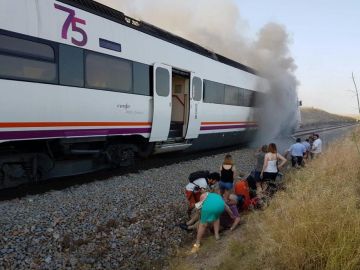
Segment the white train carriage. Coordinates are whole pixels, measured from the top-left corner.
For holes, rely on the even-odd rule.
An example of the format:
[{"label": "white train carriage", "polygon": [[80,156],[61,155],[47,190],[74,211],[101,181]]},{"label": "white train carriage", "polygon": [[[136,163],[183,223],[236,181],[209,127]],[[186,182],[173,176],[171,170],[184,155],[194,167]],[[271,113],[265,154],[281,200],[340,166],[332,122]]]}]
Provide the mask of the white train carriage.
[{"label": "white train carriage", "polygon": [[81,155],[90,155],[97,159],[103,159],[115,165],[126,165],[132,160],[134,153],[144,156],[154,153],[179,150],[195,150],[218,147],[245,142],[256,128],[254,113],[255,87],[261,78],[250,68],[207,50],[200,46],[144,22],[135,20],[120,12],[90,0],[1,0],[0,6],[0,177],[2,181],[26,177],[31,178],[47,175],[59,160],[70,160]]}]

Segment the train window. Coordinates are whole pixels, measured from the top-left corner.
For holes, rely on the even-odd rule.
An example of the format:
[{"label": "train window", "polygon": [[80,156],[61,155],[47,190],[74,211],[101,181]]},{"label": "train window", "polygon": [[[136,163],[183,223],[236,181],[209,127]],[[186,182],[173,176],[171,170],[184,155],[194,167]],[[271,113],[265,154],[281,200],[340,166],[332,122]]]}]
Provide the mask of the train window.
[{"label": "train window", "polygon": [[225,88],[225,96],[224,103],[228,105],[238,105],[239,95],[239,88],[231,86],[226,85]]},{"label": "train window", "polygon": [[224,102],[224,90],[225,86],[224,85],[219,83],[206,80],[204,80],[204,102],[211,103],[223,104]]},{"label": "train window", "polygon": [[85,73],[85,79],[86,87],[102,89],[123,92],[132,92],[132,64],[130,61],[96,53],[87,52],[86,56],[85,65],[86,70]]},{"label": "train window", "polygon": [[2,55],[0,51],[0,78],[15,79],[34,81],[43,82],[56,83],[57,79],[57,73],[56,64],[51,62],[41,61],[14,56],[6,55]]},{"label": "train window", "polygon": [[133,64],[133,88],[134,94],[146,95],[150,95],[150,67],[147,65],[135,62]]},{"label": "train window", "polygon": [[25,80],[52,83],[57,83],[57,68],[55,62],[55,56],[53,48],[46,44],[31,41],[24,39],[17,38],[0,34],[0,78]]},{"label": "train window", "polygon": [[73,86],[82,87],[84,86],[83,55],[83,50],[79,48],[61,44],[59,47],[59,77],[61,85]]},{"label": "train window", "polygon": [[247,107],[251,107],[252,91],[245,89],[244,90],[244,102],[243,106]]},{"label": "train window", "polygon": [[255,97],[256,92],[254,91],[250,91],[250,104],[249,102],[250,107],[255,107],[256,105],[256,95]]},{"label": "train window", "polygon": [[12,37],[0,34],[0,52],[3,53],[14,55],[18,56],[33,57],[37,59],[50,60],[54,60],[55,56],[54,55],[54,51],[52,47],[46,44],[30,41],[29,40]]},{"label": "train window", "polygon": [[196,77],[194,77],[193,80],[193,97],[195,101],[200,101],[202,97],[202,82],[200,78]]},{"label": "train window", "polygon": [[245,105],[244,89],[243,88],[238,88],[238,105],[241,106],[245,106]]},{"label": "train window", "polygon": [[166,69],[158,67],[157,69],[156,67],[156,92],[159,96],[163,96],[165,97],[169,95],[170,91],[170,78],[169,71]]}]

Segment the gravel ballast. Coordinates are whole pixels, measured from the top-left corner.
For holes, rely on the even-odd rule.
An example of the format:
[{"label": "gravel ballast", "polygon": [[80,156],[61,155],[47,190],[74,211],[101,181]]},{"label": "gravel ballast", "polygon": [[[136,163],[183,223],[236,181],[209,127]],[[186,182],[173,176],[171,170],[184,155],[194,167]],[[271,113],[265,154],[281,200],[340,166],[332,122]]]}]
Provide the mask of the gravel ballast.
[{"label": "gravel ballast", "polygon": [[[198,170],[218,171],[225,154],[219,154],[193,160],[122,176],[66,189],[9,201],[0,202],[1,217],[0,222],[0,269],[136,269],[157,269],[162,266],[168,257],[176,252],[177,248],[195,236],[185,232],[175,226],[186,219],[187,202],[183,193],[189,173]],[[242,149],[231,152],[238,170],[248,172],[254,167],[253,149]]]}]

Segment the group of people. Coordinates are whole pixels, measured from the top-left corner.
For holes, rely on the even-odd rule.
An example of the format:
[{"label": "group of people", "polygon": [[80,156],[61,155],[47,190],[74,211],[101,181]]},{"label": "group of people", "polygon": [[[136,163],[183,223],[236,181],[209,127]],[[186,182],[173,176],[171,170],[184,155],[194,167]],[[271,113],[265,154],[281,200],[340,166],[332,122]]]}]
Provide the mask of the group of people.
[{"label": "group of people", "polygon": [[286,156],[290,153],[291,157],[292,167],[300,168],[300,167],[305,165],[306,160],[312,159],[315,158],[321,154],[322,150],[322,140],[321,140],[319,135],[317,134],[313,134],[306,139],[302,143],[300,138],[296,138],[296,143],[290,146],[290,147],[286,152],[285,156]]},{"label": "group of people", "polygon": [[238,174],[231,155],[227,154],[218,172],[199,171],[196,179],[190,180],[185,189],[186,197],[189,203],[188,212],[191,220],[178,225],[185,230],[197,230],[196,241],[191,250],[192,253],[197,252],[200,247],[201,240],[208,226],[212,225],[215,238],[218,241],[220,228],[233,230],[239,225],[240,221],[239,211],[247,209],[251,205],[262,197],[266,192],[269,183],[276,181],[279,171],[287,162],[287,154],[291,154],[292,167],[303,166],[305,159],[313,158],[321,153],[322,149],[322,143],[318,134],[315,134],[303,142],[299,139],[286,151],[285,157],[278,153],[276,144],[263,145],[255,154],[256,158],[256,166],[252,173],[245,179],[238,180],[238,176],[244,176]]},{"label": "group of people", "polygon": [[[192,230],[197,229],[197,235],[196,242],[193,247],[192,252],[196,252],[200,246],[200,242],[209,224],[213,225],[215,239],[219,240],[219,235],[220,227],[227,228],[233,231],[240,222],[240,216],[238,207],[245,204],[245,200],[249,201],[249,192],[247,186],[238,181],[234,185],[234,181],[238,175],[231,155],[226,155],[223,164],[221,165],[220,172],[212,172],[207,175],[205,170],[204,176],[188,183],[185,189],[186,197],[189,203],[188,212],[191,217],[189,221],[179,225],[183,230]],[[247,190],[247,195],[245,194]]]}]

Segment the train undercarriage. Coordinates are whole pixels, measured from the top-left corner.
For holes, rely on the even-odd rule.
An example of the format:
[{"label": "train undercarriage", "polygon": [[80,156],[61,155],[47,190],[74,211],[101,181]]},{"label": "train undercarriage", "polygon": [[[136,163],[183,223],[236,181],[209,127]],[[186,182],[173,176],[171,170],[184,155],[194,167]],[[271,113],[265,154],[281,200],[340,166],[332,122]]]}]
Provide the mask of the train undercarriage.
[{"label": "train undercarriage", "polygon": [[130,136],[127,138],[121,138],[117,137],[111,138],[79,138],[27,141],[23,141],[4,143],[0,144],[0,189],[14,187],[24,183],[34,183],[51,178],[80,174],[104,168],[115,168],[129,166],[133,164],[136,157],[144,158],[148,156],[153,152],[154,144],[148,142],[143,138],[139,136]]}]

